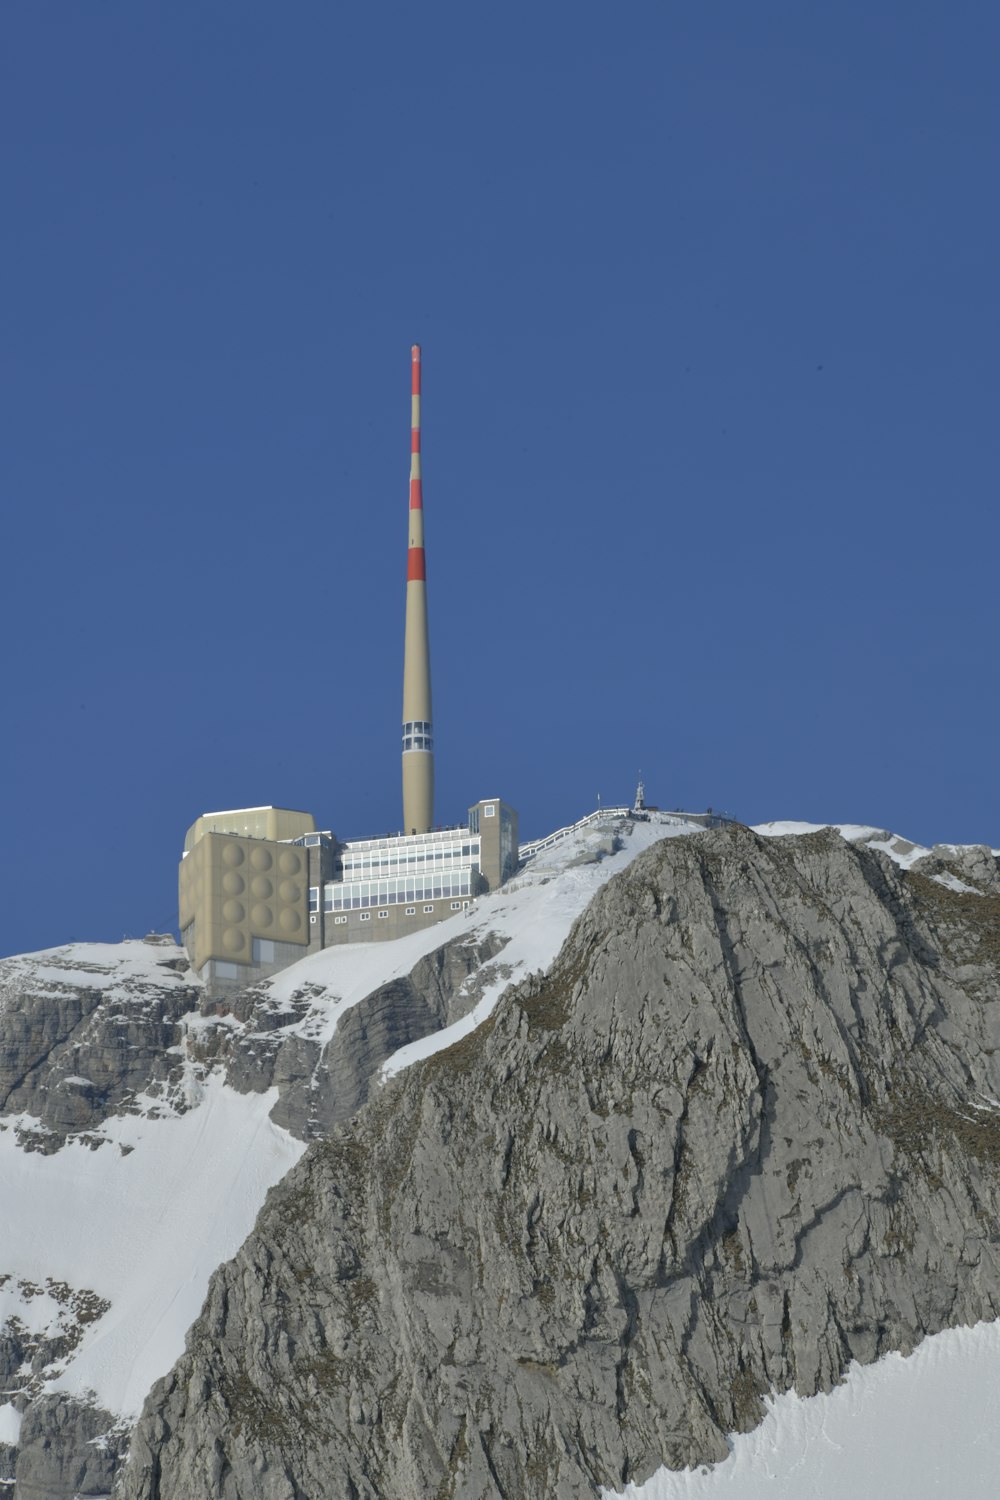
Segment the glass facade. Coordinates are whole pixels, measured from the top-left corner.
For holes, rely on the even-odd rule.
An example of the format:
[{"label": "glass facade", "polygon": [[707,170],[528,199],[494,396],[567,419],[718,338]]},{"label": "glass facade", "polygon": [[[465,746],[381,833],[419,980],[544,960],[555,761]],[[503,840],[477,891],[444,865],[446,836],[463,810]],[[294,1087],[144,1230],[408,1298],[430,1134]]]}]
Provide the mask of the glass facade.
[{"label": "glass facade", "polygon": [[337,878],[323,886],[323,910],[328,913],[477,895],[480,884],[480,840],[461,828],[453,828],[422,834],[352,842],[344,845],[337,860]]},{"label": "glass facade", "polygon": [[428,721],[407,721],[402,724],[403,751],[416,750],[431,751],[433,747],[433,735],[432,724]]},{"label": "glass facade", "polygon": [[358,909],[474,895],[471,869],[467,868],[422,875],[407,875],[378,880],[333,882],[324,887],[324,909],[330,913]]}]

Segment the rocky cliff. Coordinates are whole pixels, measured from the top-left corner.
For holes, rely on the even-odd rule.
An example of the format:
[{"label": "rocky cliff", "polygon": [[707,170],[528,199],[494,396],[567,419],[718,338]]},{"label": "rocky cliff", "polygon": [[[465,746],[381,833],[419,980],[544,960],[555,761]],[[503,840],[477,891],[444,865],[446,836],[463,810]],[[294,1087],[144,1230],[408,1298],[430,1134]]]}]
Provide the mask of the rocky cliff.
[{"label": "rocky cliff", "polygon": [[990,851],[940,851],[911,872],[831,831],[774,840],[733,828],[658,843],[596,895],[552,968],[511,989],[479,1029],[376,1090],[354,1120],[318,1140],[272,1193],[242,1251],[216,1274],[183,1358],[149,1396],[119,1488],[123,1500],[423,1500],[427,1497],[583,1497],[672,1466],[722,1457],[725,1432],[755,1425],[767,1389],[828,1389],[853,1357],[865,1363],[947,1326],[997,1314],[1000,1290],[1000,880]]},{"label": "rocky cliff", "polygon": [[[505,939],[488,933],[447,940],[351,1005],[330,1037],[317,1032],[317,1019],[336,1002],[319,983],[295,985],[280,999],[267,982],[223,1002],[207,996],[191,975],[184,951],[169,942],[80,945],[0,961],[0,1186],[7,1221],[0,1218],[0,1482],[13,1488],[14,1500],[58,1500],[107,1494],[127,1442],[130,1414],[89,1383],[120,1356],[142,1357],[125,1336],[106,1354],[98,1346],[131,1304],[133,1342],[161,1338],[158,1320],[175,1318],[175,1308],[135,1312],[156,1270],[133,1265],[113,1273],[118,1232],[146,1243],[185,1232],[176,1220],[186,1213],[198,1238],[219,1212],[214,1193],[233,1189],[224,1165],[198,1189],[190,1180],[208,1153],[234,1154],[240,1143],[231,1130],[219,1137],[206,1125],[167,1157],[147,1129],[177,1122],[204,1103],[206,1083],[224,1076],[228,1090],[261,1096],[276,1125],[302,1140],[313,1139],[356,1111],[387,1056],[466,1014]],[[252,1186],[247,1228],[281,1162]],[[121,1164],[138,1147],[140,1155],[153,1144],[151,1165]],[[120,1394],[126,1382],[118,1373],[102,1383]],[[182,1280],[199,1267],[178,1262],[173,1272]],[[196,1313],[208,1282],[205,1277],[187,1321]],[[160,1302],[171,1303],[169,1286],[157,1288]],[[188,1201],[178,1202],[177,1188],[183,1177]],[[162,1187],[149,1176],[167,1170]],[[177,1329],[179,1354],[186,1324]],[[82,1358],[87,1372],[73,1376]]]}]

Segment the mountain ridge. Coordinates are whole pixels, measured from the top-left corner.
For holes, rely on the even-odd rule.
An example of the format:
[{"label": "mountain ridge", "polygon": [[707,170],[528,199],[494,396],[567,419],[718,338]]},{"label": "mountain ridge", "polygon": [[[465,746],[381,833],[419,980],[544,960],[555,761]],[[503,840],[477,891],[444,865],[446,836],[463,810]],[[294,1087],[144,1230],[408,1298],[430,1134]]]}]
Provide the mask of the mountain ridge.
[{"label": "mountain ridge", "polygon": [[552,970],[510,990],[486,1024],[381,1090],[355,1120],[316,1145],[276,1190],[235,1262],[218,1273],[184,1359],[155,1391],[137,1428],[121,1494],[136,1500],[169,1496],[395,1495],[587,1495],[648,1477],[658,1467],[723,1458],[726,1433],[756,1425],[767,1389],[829,1390],[849,1363],[912,1347],[929,1331],[995,1314],[1000,1293],[998,1124],[964,1107],[974,1080],[985,1098],[1000,1094],[993,965],[976,954],[998,934],[997,897],[956,892],[830,832],[770,841],[739,828],[656,844],[594,898]]},{"label": "mountain ridge", "polygon": [[[761,1393],[775,1369],[786,1383],[826,1389],[851,1357],[871,1358],[954,1322],[992,1314],[995,1276],[992,1231],[973,1241],[979,1269],[904,1314],[895,1280],[843,1245],[863,1187],[888,1262],[914,1255],[916,1207],[937,1233],[968,1233],[928,1192],[926,1160],[943,1149],[963,1185],[970,1224],[995,1221],[992,1105],[962,1096],[971,1076],[998,1098],[985,1035],[996,984],[997,858],[987,847],[922,849],[881,830],[848,826],[851,833],[738,829],[659,839],[657,827],[638,825],[582,840],[559,850],[425,953],[347,956],[336,984],[318,965],[283,974],[226,1006],[202,996],[185,1012],[183,954],[148,950],[183,1014],[166,1022],[162,994],[104,1006],[39,994],[45,1012],[80,1004],[87,1013],[33,1061],[42,1114],[0,1117],[0,1141],[64,1133],[54,1163],[72,1150],[102,1161],[114,1135],[148,1153],[150,1132],[193,1125],[212,1089],[237,1087],[231,1118],[267,1118],[277,1183],[243,1249],[216,1273],[180,1364],[154,1388],[117,1482],[123,1495],[425,1494],[450,1482],[452,1494],[593,1494],[669,1463],[723,1456],[726,1432],[759,1419]],[[58,1350],[37,1345],[32,1386],[0,1422],[17,1500],[108,1493],[131,1422],[62,1394],[49,1377]],[[281,1209],[306,1241],[317,1231],[293,1196],[306,1180],[306,1202],[325,1206],[319,1255],[333,1225],[350,1251],[322,1291],[323,1319],[336,1321],[344,1282],[364,1288],[350,1336],[366,1354],[330,1354],[336,1342],[295,1335],[312,1360],[310,1389],[251,1339],[241,1375],[226,1363],[235,1332],[218,1308],[250,1310],[298,1252],[282,1243]],[[493,1416],[485,1430],[469,1404],[456,1428],[453,1397],[426,1399],[426,1432],[398,1471],[379,1456],[380,1403],[364,1383],[387,1356],[401,1391],[445,1379],[412,1354],[414,1319],[426,1330],[466,1315],[472,1322],[441,1366]],[[331,1430],[345,1380],[363,1417],[344,1422],[343,1456],[321,1472],[307,1456],[282,1454],[271,1381]],[[845,1135],[854,1176],[821,1198],[812,1184],[836,1172],[822,1155],[761,1144],[775,1129],[777,1098],[793,1139],[808,1142],[820,1105]],[[680,1254],[688,1271],[671,1273],[671,1307],[683,1287],[705,1310],[679,1344],[689,1367],[678,1377],[650,1311],[665,1303],[651,1249],[658,1233],[660,1260]],[[582,1245],[615,1244],[599,1274],[527,1275],[525,1267],[563,1243],[549,1225],[557,1201]],[[847,1333],[813,1325],[822,1279],[855,1263],[860,1287]],[[102,1047],[121,1025],[137,1053],[146,1049],[151,1088],[135,1090],[128,1046],[106,1078],[92,1078]],[[229,1392],[226,1425],[242,1456],[211,1439],[221,1467],[209,1479],[195,1460],[220,1392]],[[754,1334],[723,1391],[723,1340],[712,1306]],[[202,1406],[176,1416],[187,1371],[221,1361]],[[469,1119],[494,1146],[462,1166],[448,1152]],[[912,1053],[920,1058],[921,1107],[886,1081]],[[659,1379],[656,1419],[640,1420],[628,1379]],[[270,1315],[273,1338],[289,1344],[296,1277]],[[485,1224],[499,1160],[518,1192]],[[3,1030],[11,1004],[0,1010],[0,1059],[25,1041],[24,1015]],[[822,1023],[818,1036],[794,1031],[792,993]],[[69,1121],[59,1095],[89,1079],[92,1092]],[[457,1301],[446,1285],[451,1241],[464,1247]],[[782,1068],[813,1107],[796,1115],[789,1084],[770,1096]],[[444,1212],[459,1184],[477,1228]],[[361,1224],[343,1184],[354,1182],[375,1218]],[[433,1204],[434,1236],[411,1222],[419,1204]],[[633,1354],[611,1358],[620,1313]],[[78,1362],[101,1331],[101,1313],[83,1332]],[[385,1287],[414,1281],[405,1299],[386,1299]],[[510,1341],[522,1361],[498,1379]],[[510,1452],[489,1436],[513,1422]],[[10,1374],[25,1360],[16,1340],[8,1345]],[[781,1286],[776,1336],[768,1301]],[[495,1308],[519,1309],[511,1332]],[[736,1184],[746,1208],[729,1223]],[[247,1230],[264,1196],[245,1202]],[[502,1287],[478,1268],[503,1267]],[[59,1108],[45,1100],[45,1066]],[[761,1184],[776,1160],[782,1182]],[[795,1367],[780,1364],[790,1338]],[[887,1318],[883,1281],[896,1299]]]}]

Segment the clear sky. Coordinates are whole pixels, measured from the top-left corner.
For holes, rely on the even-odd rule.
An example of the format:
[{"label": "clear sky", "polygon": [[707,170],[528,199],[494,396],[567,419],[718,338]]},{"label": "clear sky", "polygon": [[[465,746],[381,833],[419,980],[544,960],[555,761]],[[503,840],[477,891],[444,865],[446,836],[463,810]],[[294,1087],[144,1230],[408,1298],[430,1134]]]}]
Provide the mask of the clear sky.
[{"label": "clear sky", "polygon": [[651,802],[765,818],[874,822],[923,841],[999,841],[996,642],[1000,247],[1000,8],[967,0],[604,3],[365,5],[50,0],[6,5],[0,18],[0,184],[4,708],[0,954],[175,925],[177,863],[185,829],[203,810],[270,803],[306,808],[344,837],[397,830],[411,342],[424,350],[424,473],[439,817],[454,822],[476,798],[501,794],[521,811],[522,836],[540,835],[606,801],[630,799],[641,768]]}]

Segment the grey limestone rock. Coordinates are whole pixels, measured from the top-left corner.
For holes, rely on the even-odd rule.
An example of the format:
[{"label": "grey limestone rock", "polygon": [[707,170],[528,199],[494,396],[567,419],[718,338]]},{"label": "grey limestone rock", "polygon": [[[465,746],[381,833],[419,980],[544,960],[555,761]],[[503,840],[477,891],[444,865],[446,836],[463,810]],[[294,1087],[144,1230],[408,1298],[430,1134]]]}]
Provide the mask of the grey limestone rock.
[{"label": "grey limestone rock", "polygon": [[127,1443],[127,1434],[115,1427],[113,1417],[98,1408],[63,1396],[46,1396],[28,1408],[22,1423],[16,1461],[14,1495],[17,1500],[105,1500],[110,1492],[121,1451]]},{"label": "grey limestone rock", "polygon": [[929,854],[914,862],[913,869],[921,874],[959,881],[983,893],[1000,894],[1000,861],[987,845],[959,846],[935,845]]},{"label": "grey limestone rock", "polygon": [[353,1121],[316,1143],[271,1195],[243,1250],[216,1274],[183,1358],[149,1396],[118,1491],[123,1500],[479,1500],[540,1495],[569,1500],[646,1477],[663,1461],[676,1466],[724,1457],[726,1432],[756,1425],[766,1390],[829,1390],[849,1362],[911,1349],[927,1332],[997,1314],[1000,1297],[1000,895],[957,892],[830,832],[774,841],[731,827],[657,844],[605,887],[579,921],[552,970],[512,989],[478,1030],[378,1089]]},{"label": "grey limestone rock", "polygon": [[[244,1091],[280,1088],[275,1121],[308,1140],[359,1108],[380,1065],[395,1048],[448,1024],[476,1003],[475,978],[503,946],[501,938],[487,937],[445,944],[418,962],[410,975],[378,990],[344,1015],[332,1043],[324,1046],[288,1031],[306,1016],[317,993],[306,987],[288,1004],[275,1002],[267,983],[238,994],[229,1007],[209,1001],[189,976],[184,951],[168,943],[135,961],[135,952],[77,946],[0,962],[0,1128],[11,1128],[2,1117],[14,1114],[19,1142],[27,1149],[54,1153],[72,1137],[98,1149],[119,1150],[101,1141],[99,1126],[113,1113],[179,1113],[186,1109],[185,1070],[223,1065],[230,1083]],[[122,1445],[121,1434],[106,1435],[114,1419],[88,1404],[42,1394],[48,1370],[71,1355],[88,1324],[109,1310],[90,1290],[47,1281],[37,1287],[5,1269],[0,1235],[0,1291],[8,1282],[24,1304],[43,1293],[61,1308],[56,1332],[32,1336],[14,1315],[0,1327],[0,1384],[24,1414],[18,1447],[0,1451],[0,1480],[16,1477],[15,1500],[67,1500],[74,1495],[106,1494]]]},{"label": "grey limestone rock", "polygon": [[218,1025],[200,1029],[190,1047],[191,1055],[202,1062],[225,1063],[228,1081],[243,1092],[262,1091],[277,1085],[281,1093],[271,1118],[301,1139],[309,1140],[326,1134],[335,1124],[350,1118],[362,1104],[383,1062],[400,1047],[437,1031],[468,1012],[477,999],[477,982],[485,967],[502,950],[505,940],[490,932],[482,937],[451,940],[419,960],[410,973],[380,987],[340,1016],[332,1041],[322,1043],[302,1034],[314,1001],[325,994],[317,985],[302,985],[288,1001],[277,1002],[267,981],[248,989],[229,1001],[203,1001],[203,1014],[218,1017]]},{"label": "grey limestone rock", "polygon": [[[201,992],[186,975],[187,961],[181,949],[172,947],[156,952],[151,966],[157,977],[143,978],[114,963],[90,961],[90,982],[80,950],[66,949],[0,961],[0,1115],[25,1113],[39,1122],[27,1135],[26,1145],[48,1152],[59,1150],[68,1136],[93,1131],[111,1114],[133,1110],[136,1094],[176,1096],[183,1065],[177,1049],[181,1017],[195,1009]],[[183,1108],[182,1100],[175,1096],[170,1108]]]}]

